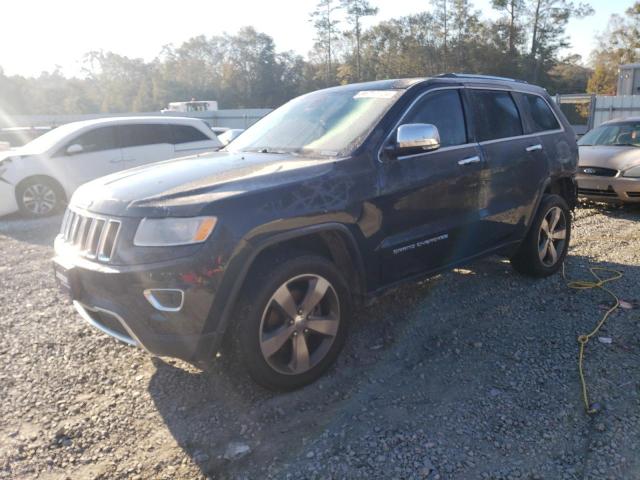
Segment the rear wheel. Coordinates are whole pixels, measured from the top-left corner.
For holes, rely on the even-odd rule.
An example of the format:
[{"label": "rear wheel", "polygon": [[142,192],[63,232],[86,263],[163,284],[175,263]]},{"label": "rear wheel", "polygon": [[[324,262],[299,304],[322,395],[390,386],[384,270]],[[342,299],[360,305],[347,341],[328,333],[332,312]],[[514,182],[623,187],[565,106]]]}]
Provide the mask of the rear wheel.
[{"label": "rear wheel", "polygon": [[556,272],[561,266],[567,253],[571,231],[571,215],[565,200],[557,195],[545,195],[541,203],[528,235],[523,241],[515,255],[511,258],[511,262],[515,269],[524,274],[536,277],[546,277]]},{"label": "rear wheel", "polygon": [[236,352],[251,376],[256,382],[268,388],[283,390],[291,390],[313,382],[325,372],[336,359],[344,343],[350,311],[350,295],[344,279],[333,263],[320,256],[303,255],[278,262],[264,264],[246,286],[246,292],[239,304],[234,339]]},{"label": "rear wheel", "polygon": [[64,194],[61,188],[52,180],[45,177],[34,177],[23,182],[16,188],[16,197],[20,210],[24,215],[32,217],[42,217],[50,215],[60,210],[64,200]]}]

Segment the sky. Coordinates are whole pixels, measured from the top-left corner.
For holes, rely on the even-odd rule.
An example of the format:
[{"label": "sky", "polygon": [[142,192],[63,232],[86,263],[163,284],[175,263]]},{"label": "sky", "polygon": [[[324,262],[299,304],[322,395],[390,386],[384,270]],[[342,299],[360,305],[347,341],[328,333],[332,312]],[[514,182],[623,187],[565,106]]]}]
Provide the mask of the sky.
[{"label": "sky", "polygon": [[[60,67],[65,75],[78,75],[81,70],[81,59],[84,53],[93,50],[111,51],[123,55],[151,60],[158,55],[163,45],[181,43],[191,37],[202,34],[209,36],[225,32],[234,33],[243,26],[250,25],[274,38],[278,51],[292,50],[305,56],[312,46],[314,33],[308,18],[318,0],[183,0],[179,2],[163,0],[110,0],[106,1],[86,0],[4,0],[2,8],[2,21],[0,25],[0,65],[7,74],[34,75]],[[609,16],[613,13],[623,14],[626,9],[633,4],[633,0],[587,0],[595,10],[595,15],[579,20],[572,20],[568,28],[572,44],[571,53],[578,53],[586,60],[595,43],[597,33],[605,29]],[[379,16],[368,20],[368,24],[390,18],[431,9],[430,0],[371,0],[372,4],[379,7]],[[473,0],[474,5],[486,17],[495,16],[490,7],[490,0]]]}]

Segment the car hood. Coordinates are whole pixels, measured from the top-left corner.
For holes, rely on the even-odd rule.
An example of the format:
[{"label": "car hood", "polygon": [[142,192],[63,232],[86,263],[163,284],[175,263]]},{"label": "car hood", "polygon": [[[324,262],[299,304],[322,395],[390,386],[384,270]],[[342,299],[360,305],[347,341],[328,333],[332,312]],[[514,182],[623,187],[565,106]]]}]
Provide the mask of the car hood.
[{"label": "car hood", "polygon": [[120,216],[141,216],[194,215],[204,205],[221,199],[295,182],[327,172],[332,166],[333,162],[325,158],[300,157],[289,154],[251,153],[234,153],[222,151],[169,160],[143,166],[102,177],[82,185],[73,196],[70,204],[96,213]]},{"label": "car hood", "polygon": [[630,147],[618,146],[579,146],[579,166],[584,167],[590,166],[597,167],[610,168],[623,171],[635,165],[640,165],[640,148],[631,146]]}]

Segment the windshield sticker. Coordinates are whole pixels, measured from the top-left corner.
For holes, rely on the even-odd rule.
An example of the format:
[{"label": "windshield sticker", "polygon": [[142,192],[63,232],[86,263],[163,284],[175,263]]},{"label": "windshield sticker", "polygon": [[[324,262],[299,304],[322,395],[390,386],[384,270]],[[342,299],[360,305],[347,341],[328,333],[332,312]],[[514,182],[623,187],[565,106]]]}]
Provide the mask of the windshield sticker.
[{"label": "windshield sticker", "polygon": [[367,98],[371,98],[386,99],[393,98],[397,93],[397,91],[391,90],[371,90],[369,91],[360,91],[353,97],[354,99]]}]

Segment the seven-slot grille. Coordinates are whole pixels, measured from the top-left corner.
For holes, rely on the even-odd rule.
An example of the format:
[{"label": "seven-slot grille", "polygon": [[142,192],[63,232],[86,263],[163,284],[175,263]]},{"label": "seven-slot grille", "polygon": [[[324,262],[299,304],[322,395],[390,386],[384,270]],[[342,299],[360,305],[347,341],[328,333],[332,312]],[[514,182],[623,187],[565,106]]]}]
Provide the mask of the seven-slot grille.
[{"label": "seven-slot grille", "polygon": [[110,260],[115,249],[116,242],[120,226],[120,222],[112,219],[81,214],[70,209],[67,209],[62,222],[61,234],[65,242],[73,246],[83,255],[89,258],[96,258],[100,261],[107,262]]}]

